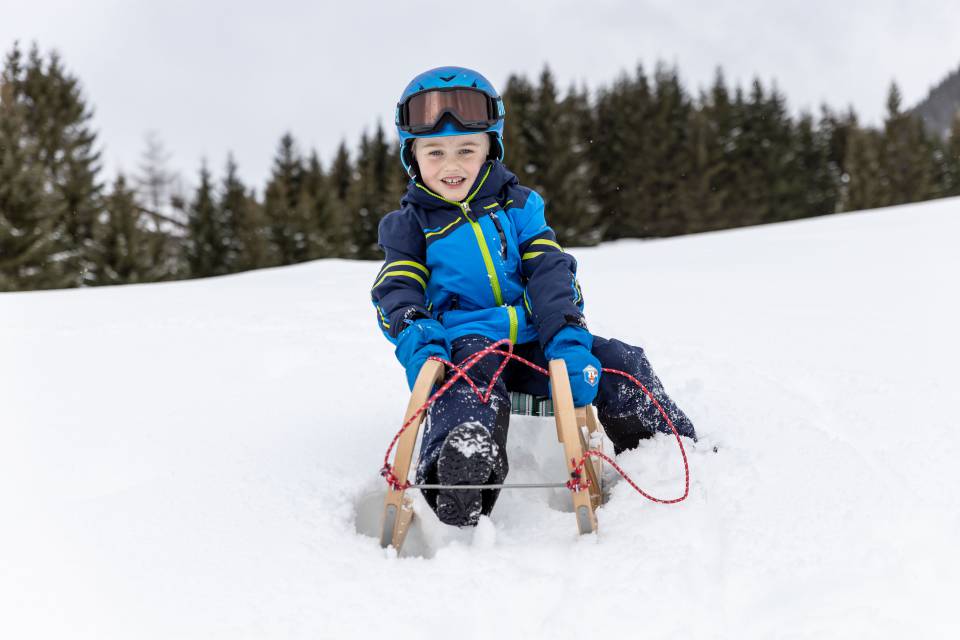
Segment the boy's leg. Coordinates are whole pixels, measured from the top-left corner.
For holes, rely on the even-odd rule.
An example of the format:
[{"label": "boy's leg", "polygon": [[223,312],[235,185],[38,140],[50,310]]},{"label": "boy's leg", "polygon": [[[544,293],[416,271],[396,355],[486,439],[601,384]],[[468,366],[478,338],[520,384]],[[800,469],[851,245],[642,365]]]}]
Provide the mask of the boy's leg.
[{"label": "boy's leg", "polygon": [[[614,444],[616,453],[636,447],[642,439],[649,438],[657,431],[672,433],[670,427],[650,398],[630,380],[618,375],[604,373],[601,377],[597,397],[594,403],[597,409],[599,419],[605,431]],[[667,414],[680,435],[696,439],[696,432],[691,421],[666,393],[661,382],[654,372],[642,349],[614,339],[608,340],[594,335],[592,352],[600,361],[603,368],[610,368],[623,371],[638,379],[653,395]]]},{"label": "boy's leg", "polygon": [[[445,450],[453,448],[453,455],[445,461],[456,470],[464,464],[477,461],[465,460],[457,451],[469,451],[469,444],[463,440],[480,436],[483,454],[490,450],[492,462],[489,478],[479,481],[486,484],[502,483],[508,471],[506,442],[510,413],[509,397],[502,378],[495,384],[489,403],[482,403],[468,383],[461,378],[431,406],[425,425],[417,471],[417,483],[442,483],[438,473],[438,462]],[[452,343],[452,361],[459,364],[473,354],[490,345],[491,341],[480,336],[465,336]],[[501,356],[489,355],[469,369],[468,374],[482,392],[503,360]],[[489,514],[499,494],[498,490],[481,491],[482,514]],[[422,492],[431,509],[438,510],[438,491],[426,490]],[[462,498],[467,492],[448,491],[449,496],[441,496],[441,502]],[[489,433],[477,433],[479,424]],[[448,378],[454,374],[448,372]],[[466,423],[470,426],[462,427]]]},{"label": "boy's leg", "polygon": [[[652,437],[656,431],[673,432],[649,397],[630,380],[614,374],[603,374],[600,379],[598,394],[594,402],[599,420],[618,453],[636,447],[642,439]],[[641,348],[632,346],[617,340],[608,340],[595,335],[592,352],[600,361],[602,367],[623,371],[637,378],[654,396],[670,418],[680,435],[696,439],[695,429],[687,416],[668,396]],[[548,378],[513,360],[505,369],[504,376],[508,389],[538,395],[547,395],[549,391]],[[540,366],[547,368],[547,359],[538,343],[533,342],[515,346],[515,353]]]}]

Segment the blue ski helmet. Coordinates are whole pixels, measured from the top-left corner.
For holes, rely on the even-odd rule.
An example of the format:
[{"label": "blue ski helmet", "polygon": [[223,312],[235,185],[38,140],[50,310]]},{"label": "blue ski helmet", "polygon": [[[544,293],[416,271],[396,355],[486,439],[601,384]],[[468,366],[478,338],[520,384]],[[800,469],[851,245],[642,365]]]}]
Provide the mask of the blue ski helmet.
[{"label": "blue ski helmet", "polygon": [[409,176],[414,177],[412,145],[413,139],[461,135],[484,132],[494,135],[497,144],[496,148],[490,147],[500,161],[504,158],[503,128],[505,112],[501,96],[487,79],[478,72],[466,68],[449,66],[435,68],[418,75],[408,84],[401,96],[396,108],[395,121],[400,141],[400,159]]}]

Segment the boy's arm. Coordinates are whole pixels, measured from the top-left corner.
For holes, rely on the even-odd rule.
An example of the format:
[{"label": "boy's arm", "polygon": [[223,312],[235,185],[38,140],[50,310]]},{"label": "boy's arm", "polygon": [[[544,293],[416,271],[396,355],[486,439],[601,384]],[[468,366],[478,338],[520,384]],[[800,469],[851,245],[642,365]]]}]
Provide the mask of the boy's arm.
[{"label": "boy's arm", "polygon": [[526,193],[526,202],[520,210],[513,209],[518,235],[522,273],[527,282],[526,289],[527,301],[532,310],[541,345],[545,347],[559,330],[568,325],[578,326],[587,329],[583,313],[583,301],[576,275],[577,264],[573,256],[563,252],[552,229],[546,223],[544,212],[544,201],[538,193],[532,190],[523,189]]},{"label": "boy's arm", "polygon": [[385,254],[385,262],[374,282],[371,293],[373,303],[376,308],[379,326],[389,341],[395,344],[401,331],[410,324],[404,321],[431,317],[425,305],[425,295],[429,271],[425,264],[426,248],[422,230],[413,217],[400,211],[386,215],[379,225],[378,241]]}]

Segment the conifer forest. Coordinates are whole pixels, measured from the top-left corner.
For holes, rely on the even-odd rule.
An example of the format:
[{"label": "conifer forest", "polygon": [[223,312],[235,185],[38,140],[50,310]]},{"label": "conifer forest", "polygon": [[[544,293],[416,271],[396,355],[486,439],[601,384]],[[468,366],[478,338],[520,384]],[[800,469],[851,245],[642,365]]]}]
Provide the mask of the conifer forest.
[{"label": "conifer forest", "polygon": [[[621,238],[654,238],[755,225],[960,195],[960,119],[944,139],[928,131],[903,103],[896,84],[889,87],[885,120],[880,127],[861,126],[855,112],[822,106],[819,113],[791,114],[785,95],[757,80],[746,86],[730,86],[719,69],[711,86],[695,93],[682,85],[679,70],[662,64],[651,70],[639,67],[590,92],[583,87],[560,88],[546,67],[535,80],[515,74],[502,86],[506,112],[506,166],[545,198],[548,220],[565,246],[584,246]],[[245,185],[231,156],[197,168],[196,175],[183,181],[166,166],[162,140],[149,139],[139,164],[107,179],[101,166],[101,149],[91,121],[95,96],[84,96],[80,81],[58,55],[16,45],[4,54],[0,85],[0,292],[160,281],[219,275],[322,258],[378,259],[377,228],[382,215],[397,208],[408,180],[401,167],[392,123],[378,124],[354,145],[345,140],[331,159],[299,146],[292,131],[278,140],[267,184]]]}]

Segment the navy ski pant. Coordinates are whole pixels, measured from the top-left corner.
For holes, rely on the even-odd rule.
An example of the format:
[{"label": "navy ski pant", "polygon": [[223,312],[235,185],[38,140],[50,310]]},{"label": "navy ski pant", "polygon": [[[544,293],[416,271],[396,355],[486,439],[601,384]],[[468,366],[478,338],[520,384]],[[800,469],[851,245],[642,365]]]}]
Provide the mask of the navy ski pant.
[{"label": "navy ski pant", "polygon": [[[431,406],[425,425],[416,481],[436,483],[435,468],[440,449],[448,433],[463,422],[476,421],[489,428],[498,450],[490,483],[502,483],[508,472],[506,442],[511,410],[509,390],[539,396],[549,396],[549,381],[547,377],[516,360],[511,360],[494,386],[489,403],[483,403],[466,381],[461,378]],[[618,375],[603,374],[600,379],[598,393],[594,402],[599,420],[618,453],[636,447],[641,440],[653,436],[656,431],[673,433],[649,397],[631,381]],[[631,374],[647,387],[660,404],[682,436],[696,438],[693,423],[668,396],[641,348],[615,340],[594,336],[592,352],[604,368],[612,368]],[[468,374],[483,392],[492,378],[504,358],[491,353],[472,367]],[[452,361],[458,364],[493,342],[481,336],[465,336],[452,343]],[[514,346],[514,353],[542,367],[547,368],[547,359],[537,341]],[[498,491],[483,491],[483,513],[488,514],[497,498]],[[436,492],[424,491],[424,495],[431,508],[435,506]]]}]

